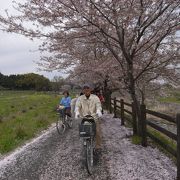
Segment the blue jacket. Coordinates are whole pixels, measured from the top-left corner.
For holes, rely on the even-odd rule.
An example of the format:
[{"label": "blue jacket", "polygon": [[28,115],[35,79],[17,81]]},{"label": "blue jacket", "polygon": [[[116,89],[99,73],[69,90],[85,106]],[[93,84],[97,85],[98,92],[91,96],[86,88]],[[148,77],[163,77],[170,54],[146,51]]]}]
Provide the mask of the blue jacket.
[{"label": "blue jacket", "polygon": [[66,107],[71,107],[70,103],[71,105],[71,97],[67,96],[69,97],[63,97],[60,102],[60,104]]}]

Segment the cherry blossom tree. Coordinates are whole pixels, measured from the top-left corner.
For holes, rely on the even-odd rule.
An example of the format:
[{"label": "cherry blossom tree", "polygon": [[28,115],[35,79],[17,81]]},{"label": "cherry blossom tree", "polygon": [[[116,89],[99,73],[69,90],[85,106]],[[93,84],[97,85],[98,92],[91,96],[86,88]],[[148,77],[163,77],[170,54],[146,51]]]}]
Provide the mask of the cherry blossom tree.
[{"label": "cherry blossom tree", "polygon": [[[70,69],[75,67],[76,71],[82,70],[86,67],[88,72],[96,71],[96,77],[100,71],[101,76],[107,77],[102,68],[92,68],[91,57],[92,47],[97,46],[96,50],[102,51],[111,57],[105,60],[102,58],[95,58],[101,65],[101,59],[106,65],[105,69],[109,69],[108,63],[112,62],[110,68],[115,68],[116,79],[124,84],[137,108],[136,111],[139,118],[140,112],[138,104],[138,90],[137,85],[143,83],[142,87],[146,87],[146,82],[150,82],[155,79],[163,77],[170,79],[169,73],[173,71],[173,75],[178,79],[179,73],[176,68],[179,61],[179,39],[178,35],[180,18],[179,13],[180,2],[177,0],[140,0],[136,1],[132,0],[45,0],[30,0],[23,4],[17,4],[16,8],[22,14],[17,16],[12,16],[7,13],[7,17],[0,16],[1,25],[6,31],[19,33],[31,38],[41,38],[44,42],[40,48],[43,51],[48,51],[54,55],[42,58],[40,65],[45,68],[50,70],[57,69]],[[30,28],[29,23],[35,28]],[[82,66],[85,61],[86,66]],[[113,78],[113,74],[109,77]]]}]

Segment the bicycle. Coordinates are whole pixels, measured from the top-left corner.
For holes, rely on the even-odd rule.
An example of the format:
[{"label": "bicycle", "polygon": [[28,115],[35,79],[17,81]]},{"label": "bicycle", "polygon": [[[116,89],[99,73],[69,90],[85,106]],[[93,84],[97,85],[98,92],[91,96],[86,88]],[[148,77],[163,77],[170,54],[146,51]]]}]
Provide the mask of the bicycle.
[{"label": "bicycle", "polygon": [[73,120],[72,119],[65,111],[65,107],[61,106],[57,109],[57,113],[58,117],[56,123],[57,132],[60,134],[63,134],[67,128],[72,128],[73,124]]},{"label": "bicycle", "polygon": [[81,123],[79,125],[79,134],[83,139],[83,148],[86,161],[86,167],[89,174],[91,175],[93,172],[94,156],[93,158],[94,144],[95,144],[94,142],[96,131],[96,125],[94,120],[93,117],[88,115],[88,116],[83,117]]}]

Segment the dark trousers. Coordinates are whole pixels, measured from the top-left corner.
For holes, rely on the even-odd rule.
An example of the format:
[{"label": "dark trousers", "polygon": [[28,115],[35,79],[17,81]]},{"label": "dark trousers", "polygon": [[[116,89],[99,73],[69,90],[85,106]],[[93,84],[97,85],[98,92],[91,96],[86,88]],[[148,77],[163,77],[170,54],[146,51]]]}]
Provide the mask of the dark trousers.
[{"label": "dark trousers", "polygon": [[66,107],[63,109],[59,110],[59,112],[63,118],[66,114],[67,115],[71,117],[71,107]]}]

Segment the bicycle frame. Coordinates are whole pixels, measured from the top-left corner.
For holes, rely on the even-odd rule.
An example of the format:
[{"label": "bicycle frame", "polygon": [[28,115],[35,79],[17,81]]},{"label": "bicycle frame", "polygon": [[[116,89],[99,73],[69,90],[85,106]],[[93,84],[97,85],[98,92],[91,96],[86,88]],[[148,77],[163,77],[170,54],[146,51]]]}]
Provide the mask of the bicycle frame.
[{"label": "bicycle frame", "polygon": [[86,167],[89,174],[91,175],[93,171],[93,157],[94,143],[95,131],[96,131],[95,127],[95,123],[93,118],[91,117],[90,116],[91,120],[90,119],[86,119],[86,116],[84,122],[82,118],[83,123],[80,124],[79,129],[80,137],[84,138],[83,139],[83,144],[84,148],[85,152],[84,150],[86,161]]},{"label": "bicycle frame", "polygon": [[56,123],[56,127],[59,134],[63,134],[68,127],[71,128],[72,128],[72,120],[67,114],[63,112],[63,113],[58,112],[58,119]]}]

